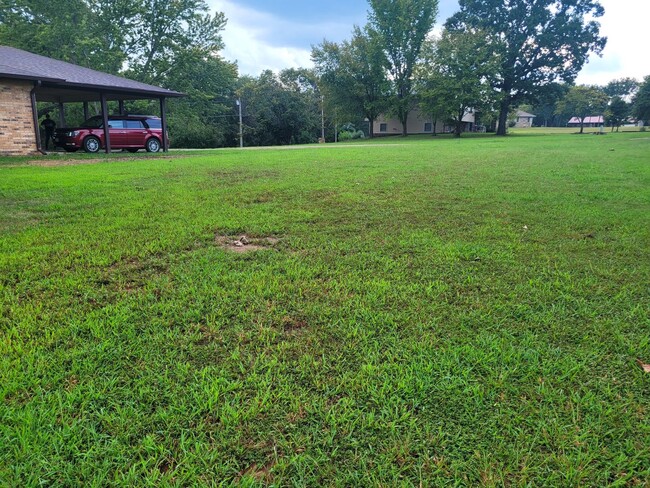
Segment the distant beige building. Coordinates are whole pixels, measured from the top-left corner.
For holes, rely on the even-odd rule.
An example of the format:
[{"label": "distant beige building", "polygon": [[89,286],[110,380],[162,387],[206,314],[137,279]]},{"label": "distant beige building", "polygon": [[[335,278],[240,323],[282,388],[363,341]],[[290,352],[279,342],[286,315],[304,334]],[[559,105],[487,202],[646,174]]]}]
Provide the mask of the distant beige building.
[{"label": "distant beige building", "polygon": [[[430,116],[425,116],[417,109],[410,111],[407,121],[407,132],[410,135],[423,134],[433,134],[433,118]],[[373,127],[375,136],[398,135],[402,135],[402,123],[396,118],[391,118],[382,114],[374,122]],[[464,132],[471,132],[475,130],[475,123],[476,119],[474,111],[468,111],[463,118],[464,126]],[[440,119],[436,124],[436,133],[447,132],[453,131],[453,128]]]},{"label": "distant beige building", "polygon": [[517,110],[516,114],[515,123],[514,127],[521,128],[530,128],[533,124],[533,120],[536,116],[527,112],[521,110]]}]

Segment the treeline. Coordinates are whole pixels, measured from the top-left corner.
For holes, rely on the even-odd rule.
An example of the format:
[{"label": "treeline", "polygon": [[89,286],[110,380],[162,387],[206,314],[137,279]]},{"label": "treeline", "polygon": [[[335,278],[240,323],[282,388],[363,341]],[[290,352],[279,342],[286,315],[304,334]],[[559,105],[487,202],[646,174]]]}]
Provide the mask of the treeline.
[{"label": "treeline", "polygon": [[564,126],[574,117],[578,119],[582,131],[585,118],[591,116],[602,116],[605,124],[613,130],[618,130],[623,124],[643,122],[647,125],[650,121],[650,76],[646,76],[643,82],[629,77],[612,80],[604,86],[590,85],[554,84],[549,86],[542,92],[542,96],[530,104],[522,105],[518,108],[536,115],[534,126]]},{"label": "treeline", "polygon": [[[316,142],[324,133],[326,139],[359,137],[364,131],[372,136],[373,121],[381,114],[389,114],[401,120],[405,134],[408,118],[414,109],[453,126],[460,136],[462,118],[470,108],[479,115],[481,123],[504,134],[514,107],[527,107],[548,125],[560,124],[571,110],[578,110],[569,95],[577,89],[571,85],[590,53],[602,51],[606,41],[600,34],[597,20],[604,12],[597,0],[470,0],[459,0],[460,10],[447,21],[439,38],[430,37],[438,11],[438,0],[369,0],[368,24],[353,28],[350,39],[337,44],[326,40],[312,48],[313,69],[287,69],[277,74],[267,71],[256,77],[238,75],[237,66],[219,55],[224,46],[221,34],[227,22],[222,12],[211,14],[207,2],[199,0],[9,0],[0,8],[0,43],[183,92],[187,97],[169,102],[169,132],[175,147],[217,147],[239,145],[239,111],[241,107],[245,146]],[[649,118],[640,103],[648,89],[646,83],[614,90],[616,82],[603,89],[609,94],[606,104],[614,124],[621,119],[623,100],[628,114],[636,113],[638,118]],[[156,113],[156,103],[127,101],[126,110],[132,113]]]}]

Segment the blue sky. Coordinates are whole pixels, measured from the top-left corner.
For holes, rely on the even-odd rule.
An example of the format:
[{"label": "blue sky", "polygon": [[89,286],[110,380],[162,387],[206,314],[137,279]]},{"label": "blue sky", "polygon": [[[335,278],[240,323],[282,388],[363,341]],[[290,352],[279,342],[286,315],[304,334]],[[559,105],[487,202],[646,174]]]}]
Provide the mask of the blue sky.
[{"label": "blue sky", "polygon": [[[256,11],[278,16],[294,21],[303,22],[309,22],[315,24],[328,21],[338,21],[345,19],[358,23],[365,23],[368,4],[365,0],[328,0],[322,3],[299,0],[280,1],[272,2],[261,0],[239,0],[237,4]],[[440,15],[445,19],[457,9],[459,3],[455,0],[442,0],[439,4]]]},{"label": "blue sky", "polygon": [[[304,67],[311,66],[310,56],[311,46],[320,43],[324,38],[338,42],[349,37],[354,24],[361,25],[366,24],[368,5],[367,0],[329,0],[322,2],[291,0],[280,1],[246,0],[207,0],[211,8],[225,13],[228,23],[223,35],[226,47],[222,54],[227,60],[237,61],[241,74],[257,75],[264,69],[279,70],[290,67]],[[579,77],[577,82],[603,84],[612,79],[624,76],[642,77],[650,74],[650,57],[643,46],[647,20],[650,16],[650,0],[600,0],[607,14],[601,19],[601,33],[608,36],[608,45],[602,58],[593,55]],[[438,18],[435,29],[439,29],[446,19],[458,9],[457,0],[440,0]]]}]

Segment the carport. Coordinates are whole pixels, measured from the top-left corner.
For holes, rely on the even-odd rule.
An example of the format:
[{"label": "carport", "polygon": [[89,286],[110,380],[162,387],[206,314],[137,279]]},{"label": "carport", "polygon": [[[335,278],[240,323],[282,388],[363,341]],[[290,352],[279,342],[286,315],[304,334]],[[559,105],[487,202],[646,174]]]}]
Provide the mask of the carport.
[{"label": "carport", "polygon": [[[108,101],[118,101],[120,114],[124,113],[124,100],[159,100],[162,129],[162,139],[161,144],[164,152],[168,150],[166,103],[167,98],[184,96],[178,92],[104,73],[6,46],[0,46],[0,91],[20,101],[22,93],[29,89],[28,98],[31,105],[33,132],[35,146],[39,151],[41,146],[37,107],[37,101],[58,104],[60,117],[59,126],[63,126],[65,122],[64,117],[66,103],[83,103],[84,115],[87,120],[89,102],[100,102],[105,142],[105,152],[110,153],[111,149],[108,125]],[[10,113],[13,108],[0,106],[0,135],[5,134],[8,122],[16,123],[24,129],[27,122],[17,119],[16,113]]]}]

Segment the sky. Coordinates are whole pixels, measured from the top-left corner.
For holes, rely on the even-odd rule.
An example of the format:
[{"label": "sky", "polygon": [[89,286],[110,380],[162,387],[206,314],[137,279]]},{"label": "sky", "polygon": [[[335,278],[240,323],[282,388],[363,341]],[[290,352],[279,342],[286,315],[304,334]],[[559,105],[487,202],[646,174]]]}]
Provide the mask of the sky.
[{"label": "sky", "polygon": [[[256,76],[267,68],[277,72],[288,67],[312,67],[310,57],[311,47],[320,43],[325,39],[336,42],[349,39],[354,25],[364,25],[367,21],[368,4],[366,0],[328,0],[324,2],[313,2],[304,0],[207,0],[213,10],[224,12],[228,22],[222,36],[226,46],[222,54],[225,59],[237,62],[240,74]],[[634,77],[640,80],[650,73],[650,58],[645,40],[647,20],[650,16],[650,0],[599,0],[605,9],[605,15],[599,20],[601,24],[601,35],[608,36],[608,43],[601,57],[592,55],[577,79],[577,83],[590,84],[604,84],[613,79],[624,77]],[[439,30],[446,19],[458,9],[457,0],[440,0],[438,18],[434,29]]]}]

